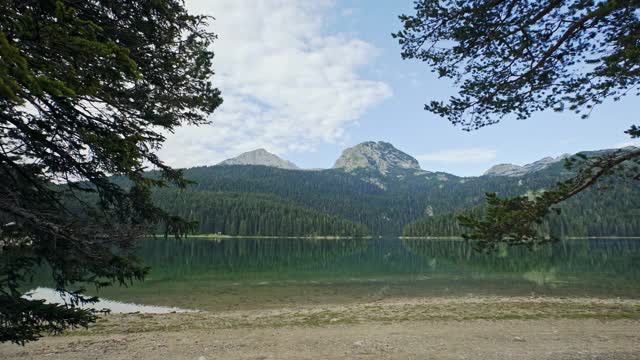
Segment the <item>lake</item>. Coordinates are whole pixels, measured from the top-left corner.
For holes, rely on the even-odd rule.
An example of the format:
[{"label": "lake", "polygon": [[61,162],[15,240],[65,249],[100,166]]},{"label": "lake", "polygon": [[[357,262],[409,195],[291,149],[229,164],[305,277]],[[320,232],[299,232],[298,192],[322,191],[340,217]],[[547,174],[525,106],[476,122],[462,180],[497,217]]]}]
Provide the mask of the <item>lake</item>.
[{"label": "lake", "polygon": [[324,240],[306,239],[157,239],[144,239],[140,245],[140,254],[152,270],[146,281],[126,288],[118,287],[101,289],[98,295],[107,299],[143,304],[205,310],[224,310],[270,308],[283,306],[358,302],[397,298],[459,296],[515,296],[550,295],[555,296],[640,298],[640,241],[632,239],[590,239],[568,240],[529,251],[524,248],[505,248],[491,254],[479,254],[463,241],[442,239],[426,240],[389,238]]}]

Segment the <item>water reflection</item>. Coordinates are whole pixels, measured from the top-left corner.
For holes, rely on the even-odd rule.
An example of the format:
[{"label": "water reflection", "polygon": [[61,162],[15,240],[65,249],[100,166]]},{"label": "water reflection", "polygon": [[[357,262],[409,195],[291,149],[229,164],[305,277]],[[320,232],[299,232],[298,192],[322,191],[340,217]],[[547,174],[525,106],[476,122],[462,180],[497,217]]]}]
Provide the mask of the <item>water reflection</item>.
[{"label": "water reflection", "polygon": [[141,255],[153,269],[152,277],[168,279],[190,278],[204,276],[225,279],[249,280],[253,279],[284,280],[307,278],[342,280],[356,278],[399,275],[403,276],[445,274],[458,276],[473,275],[520,277],[538,283],[541,275],[548,280],[573,276],[589,281],[594,278],[633,282],[640,278],[640,240],[610,239],[570,240],[549,246],[543,246],[531,251],[524,248],[505,248],[493,254],[478,253],[463,241],[451,240],[390,239],[361,239],[322,240],[302,239],[226,239],[222,240],[190,239],[183,240],[169,239],[146,240],[142,243]]},{"label": "water reflection", "polygon": [[148,280],[128,288],[108,288],[101,291],[100,296],[124,301],[202,309],[260,308],[294,304],[365,301],[393,297],[493,295],[512,296],[537,294],[561,296],[640,297],[640,241],[623,239],[571,240],[529,251],[523,248],[505,248],[494,254],[478,254],[465,242],[454,240],[403,240],[395,238],[371,239],[314,240],[308,239],[148,239],[141,243],[140,254],[152,269]]}]

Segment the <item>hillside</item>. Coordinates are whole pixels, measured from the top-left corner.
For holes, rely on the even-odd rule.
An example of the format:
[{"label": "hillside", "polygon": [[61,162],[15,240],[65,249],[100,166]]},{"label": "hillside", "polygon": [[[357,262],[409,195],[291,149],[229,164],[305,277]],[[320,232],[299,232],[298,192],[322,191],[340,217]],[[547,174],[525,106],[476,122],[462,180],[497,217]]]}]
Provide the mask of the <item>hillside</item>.
[{"label": "hillside", "polygon": [[[169,190],[158,194],[158,201],[172,211],[201,222],[200,232],[239,232],[207,224],[211,213],[222,213],[239,227],[242,221],[247,222],[250,217],[262,216],[259,209],[250,215],[233,210],[243,202],[266,201],[273,205],[268,211],[273,216],[294,216],[299,213],[285,212],[284,208],[311,211],[316,216],[333,216],[332,221],[350,221],[331,230],[336,231],[343,226],[350,228],[352,223],[364,225],[370,235],[400,235],[425,236],[457,235],[461,232],[456,223],[454,212],[476,208],[484,203],[484,193],[496,192],[503,196],[515,196],[548,188],[571,174],[564,167],[562,161],[545,159],[528,166],[516,176],[511,173],[504,175],[493,173],[478,177],[460,177],[446,173],[425,171],[419,168],[413,158],[387,143],[368,142],[347,150],[333,169],[309,171],[254,165],[234,165],[199,167],[185,170],[185,177],[195,182],[182,196],[180,203],[169,199],[176,196]],[[640,190],[637,183],[625,182],[606,192],[591,190],[562,205],[565,210],[562,216],[551,221],[547,226],[565,235],[640,235],[639,212],[640,206]],[[230,207],[217,199],[232,193],[234,205]],[[259,230],[262,235],[282,234],[270,228]],[[309,228],[308,232],[324,233],[328,228],[322,230]]]},{"label": "hillside", "polygon": [[368,234],[365,226],[335,216],[299,206],[270,195],[263,194],[241,193],[199,192],[197,191],[179,192],[163,190],[154,193],[154,201],[160,206],[168,210],[173,214],[198,222],[197,234],[221,234],[235,236],[281,236],[285,237],[294,236],[306,237],[311,236],[337,236],[362,237]]}]

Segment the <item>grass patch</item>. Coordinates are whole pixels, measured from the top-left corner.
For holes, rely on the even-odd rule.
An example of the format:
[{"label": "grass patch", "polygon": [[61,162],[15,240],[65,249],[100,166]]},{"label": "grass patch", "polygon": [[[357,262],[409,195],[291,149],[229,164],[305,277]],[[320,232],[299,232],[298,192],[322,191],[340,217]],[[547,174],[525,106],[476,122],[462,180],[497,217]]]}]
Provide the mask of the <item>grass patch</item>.
[{"label": "grass patch", "polygon": [[508,299],[439,299],[368,303],[360,304],[309,306],[299,308],[223,312],[217,313],[208,312],[153,315],[147,314],[109,315],[102,317],[87,330],[75,330],[68,333],[78,335],[150,332],[156,331],[177,332],[184,330],[197,330],[298,327],[314,327],[353,324],[413,322],[422,321],[529,320],[563,319],[640,320],[640,300],[556,299]]}]

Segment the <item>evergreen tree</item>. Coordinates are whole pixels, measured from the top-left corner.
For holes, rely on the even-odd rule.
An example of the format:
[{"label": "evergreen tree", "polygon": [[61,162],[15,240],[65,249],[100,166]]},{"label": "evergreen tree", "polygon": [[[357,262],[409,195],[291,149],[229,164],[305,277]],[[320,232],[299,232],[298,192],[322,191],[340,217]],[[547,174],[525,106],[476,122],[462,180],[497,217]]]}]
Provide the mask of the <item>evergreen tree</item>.
[{"label": "evergreen tree", "polygon": [[[171,232],[184,232],[191,224],[170,215],[150,202],[151,188],[169,183],[185,186],[181,173],[165,165],[154,153],[164,141],[164,134],[183,124],[197,125],[207,123],[207,117],[221,102],[219,91],[211,85],[213,53],[208,49],[215,36],[204,29],[207,18],[188,14],[181,0],[96,0],[78,1],[56,0],[1,0],[0,24],[0,341],[23,343],[34,340],[47,331],[59,332],[70,326],[86,326],[96,318],[90,311],[77,308],[77,304],[96,300],[82,296],[82,288],[70,291],[72,284],[106,286],[144,277],[146,269],[133,254],[135,239],[153,223],[163,221]],[[44,263],[50,268],[57,290],[70,296],[72,302],[63,306],[24,299],[21,285],[27,281],[33,268]],[[112,175],[127,177],[132,185],[125,189],[110,181]],[[160,177],[146,179],[144,172],[149,164],[160,170]],[[95,194],[96,202],[86,201],[86,193]]]},{"label": "evergreen tree", "polygon": [[[459,94],[450,98],[448,102],[432,101],[424,107],[469,131],[496,123],[508,116],[526,119],[534,112],[551,109],[561,111],[567,109],[587,116],[592,109],[606,99],[618,100],[629,93],[639,95],[636,89],[640,82],[640,2],[632,0],[609,0],[605,1],[579,0],[555,1],[510,0],[506,1],[415,0],[415,14],[399,16],[405,28],[394,34],[402,47],[402,58],[420,60],[428,64],[439,76],[452,79],[459,87]],[[528,246],[547,239],[538,237],[536,229],[540,222],[557,209],[557,205],[599,182],[604,177],[615,172],[639,180],[640,149],[616,152],[571,164],[580,169],[576,175],[537,197],[500,198],[493,194],[487,194],[488,207],[485,218],[461,217],[460,222],[470,230],[466,238],[479,240],[484,246],[493,247],[500,243]],[[633,138],[640,138],[640,127],[634,125],[626,132]]]}]

